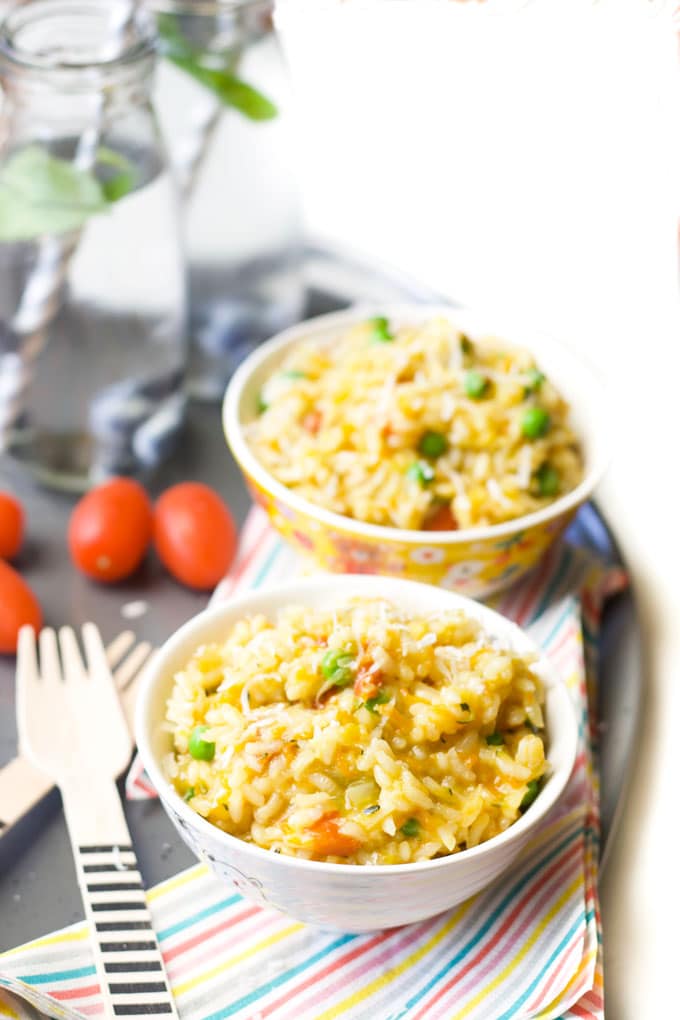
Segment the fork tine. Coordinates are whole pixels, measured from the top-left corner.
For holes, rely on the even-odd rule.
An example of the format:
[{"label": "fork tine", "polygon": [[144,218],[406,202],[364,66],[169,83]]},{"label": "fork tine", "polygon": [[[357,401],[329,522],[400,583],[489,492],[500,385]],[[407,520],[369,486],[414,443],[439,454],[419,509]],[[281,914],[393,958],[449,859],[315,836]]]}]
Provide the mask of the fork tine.
[{"label": "fork tine", "polygon": [[133,650],[124,662],[119,666],[115,672],[114,677],[119,692],[122,692],[139,672],[142,666],[148,658],[153,646],[148,642],[140,642]]},{"label": "fork tine", "polygon": [[17,653],[17,684],[31,682],[37,679],[39,675],[35,632],[32,626],[24,624],[19,631]]},{"label": "fork tine", "polygon": [[82,626],[82,633],[88,672],[95,680],[99,677],[112,677],[99,629],[94,623],[88,622]]},{"label": "fork tine", "polygon": [[71,627],[62,627],[59,631],[59,644],[63,665],[63,672],[64,680],[68,683],[82,683],[87,682],[87,676],[74,631]]},{"label": "fork tine", "polygon": [[135,641],[135,633],[131,630],[126,630],[121,633],[107,646],[106,651],[107,660],[111,669],[114,670]]},{"label": "fork tine", "polygon": [[27,723],[31,713],[31,703],[36,694],[37,682],[39,678],[35,632],[31,626],[26,625],[21,628],[18,636],[16,678],[17,704],[17,725],[20,745],[27,746]]},{"label": "fork tine", "polygon": [[56,632],[51,628],[45,628],[40,632],[39,639],[40,663],[42,674],[42,683],[48,683],[60,682],[61,677],[61,667],[58,650]]}]

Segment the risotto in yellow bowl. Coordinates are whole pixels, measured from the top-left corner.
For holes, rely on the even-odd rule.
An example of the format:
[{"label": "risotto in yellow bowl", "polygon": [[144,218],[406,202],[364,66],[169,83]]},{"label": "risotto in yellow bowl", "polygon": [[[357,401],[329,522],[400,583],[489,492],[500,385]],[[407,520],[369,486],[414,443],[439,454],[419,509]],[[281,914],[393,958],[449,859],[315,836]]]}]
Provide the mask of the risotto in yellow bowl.
[{"label": "risotto in yellow bowl", "polygon": [[460,608],[414,615],[386,599],[356,598],[331,609],[285,607],[270,615],[248,615],[231,626],[223,641],[202,645],[175,675],[164,726],[172,735],[173,748],[164,761],[166,775],[179,793],[197,813],[227,833],[275,853],[345,864],[400,864],[428,860],[476,846],[509,828],[538,795],[546,769],[542,682],[532,667],[533,657],[503,646]]}]

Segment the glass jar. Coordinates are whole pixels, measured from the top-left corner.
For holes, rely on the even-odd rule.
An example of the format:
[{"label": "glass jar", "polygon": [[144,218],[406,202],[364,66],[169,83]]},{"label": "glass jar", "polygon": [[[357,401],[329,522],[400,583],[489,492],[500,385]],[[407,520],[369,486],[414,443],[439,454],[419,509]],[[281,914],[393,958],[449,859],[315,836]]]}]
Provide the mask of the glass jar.
[{"label": "glass jar", "polygon": [[257,343],[297,320],[303,312],[304,292],[301,267],[302,239],[300,210],[290,155],[287,76],[271,21],[272,0],[149,0],[157,17],[161,53],[156,92],[157,108],[183,198],[189,277],[190,352],[189,389],[193,396],[209,400],[221,399],[230,373]]},{"label": "glass jar", "polygon": [[0,448],[26,462],[45,483],[76,491],[113,474],[147,472],[159,463],[177,434],[183,418],[182,384],[185,365],[185,286],[176,195],[149,98],[155,61],[154,19],[134,6],[101,0],[29,0],[11,11],[0,29],[0,80],[5,93],[0,143]]}]

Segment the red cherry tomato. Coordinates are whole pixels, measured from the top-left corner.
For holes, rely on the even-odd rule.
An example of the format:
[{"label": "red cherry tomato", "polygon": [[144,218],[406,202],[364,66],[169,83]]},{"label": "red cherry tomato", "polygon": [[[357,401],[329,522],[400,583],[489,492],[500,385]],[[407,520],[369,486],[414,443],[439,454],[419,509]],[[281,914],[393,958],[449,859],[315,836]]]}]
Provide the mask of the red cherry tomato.
[{"label": "red cherry tomato", "polygon": [[17,499],[7,492],[0,491],[0,559],[12,559],[18,552],[22,544],[24,528],[24,511]]},{"label": "red cherry tomato", "polygon": [[35,596],[27,584],[17,572],[4,561],[0,560],[0,654],[10,654],[16,652],[19,629],[24,625],[31,625],[37,633],[42,625],[42,614],[40,606]]},{"label": "red cherry tomato", "polygon": [[136,481],[125,478],[116,478],[93,489],[82,498],[73,510],[68,529],[68,543],[71,557],[76,567],[89,577],[100,582],[111,583],[127,578],[139,567],[151,539],[153,514],[151,502],[142,486]]},{"label": "red cherry tomato", "polygon": [[203,590],[213,589],[226,573],[233,559],[237,541],[237,530],[230,511],[216,492],[202,483],[185,482],[174,486],[165,491],[156,503],[154,517],[154,542],[159,558],[172,576],[188,587]]}]

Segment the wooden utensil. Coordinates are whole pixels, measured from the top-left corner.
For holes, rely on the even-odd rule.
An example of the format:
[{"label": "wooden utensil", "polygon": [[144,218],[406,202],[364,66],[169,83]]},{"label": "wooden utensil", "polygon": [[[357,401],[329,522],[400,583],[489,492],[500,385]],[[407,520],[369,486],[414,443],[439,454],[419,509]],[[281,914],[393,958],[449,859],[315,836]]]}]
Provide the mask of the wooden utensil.
[{"label": "wooden utensil", "polygon": [[111,1018],[159,1014],[176,1016],[131,840],[115,781],[129,760],[133,744],[96,625],[89,623],[82,628],[86,665],[82,658],[74,631],[66,626],[59,631],[59,640],[53,629],[44,629],[39,635],[39,656],[33,629],[24,627],[20,632],[17,665],[17,718],[21,748],[37,768],[50,775],[60,788],[85,910],[91,929],[92,945],[106,1015]]},{"label": "wooden utensil", "polygon": [[[36,769],[20,749],[20,753],[0,770],[0,839],[8,834],[13,827],[48,794],[55,784],[50,777]],[[144,641],[136,643],[133,631],[124,631],[106,648],[106,657],[111,668],[128,726],[132,734],[136,697],[144,666],[148,663],[153,647],[149,642]]]}]

